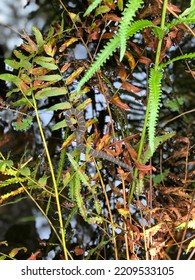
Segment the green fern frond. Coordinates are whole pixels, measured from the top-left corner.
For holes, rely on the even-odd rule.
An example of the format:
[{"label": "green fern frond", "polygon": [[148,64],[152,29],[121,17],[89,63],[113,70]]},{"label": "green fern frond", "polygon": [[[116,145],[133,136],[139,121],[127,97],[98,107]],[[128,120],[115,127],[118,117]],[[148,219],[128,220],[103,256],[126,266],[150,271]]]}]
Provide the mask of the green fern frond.
[{"label": "green fern frond", "polygon": [[[70,161],[75,171],[75,174],[73,178],[73,185],[71,181],[71,188],[70,190],[72,199],[73,198],[75,198],[77,205],[82,216],[84,220],[90,223],[100,223],[102,222],[102,218],[98,216],[96,217],[91,217],[89,218],[87,217],[88,211],[85,206],[84,203],[81,193],[81,182],[86,186],[87,186],[91,193],[94,200],[94,206],[97,213],[100,214],[101,210],[101,206],[99,201],[96,196],[96,190],[92,187],[91,186],[88,181],[89,179],[87,175],[81,171],[79,166],[77,162],[74,159],[71,154],[67,154]],[[74,188],[73,190],[73,186],[74,184]]]},{"label": "green fern frond", "polygon": [[185,10],[180,16],[183,17],[185,17],[188,16],[186,17],[193,16],[195,15],[195,0],[191,0],[190,3],[190,7]]},{"label": "green fern frond", "polygon": [[169,23],[165,26],[165,32],[166,30],[168,31],[174,26],[178,24],[194,24],[195,22],[195,16],[194,18],[190,17],[192,18],[182,18],[174,19]]},{"label": "green fern frond", "polygon": [[[84,84],[95,74],[95,72],[99,70],[100,68],[113,53],[117,48],[120,44],[120,39],[119,35],[115,35],[105,46],[103,50],[101,50],[97,56],[95,61],[88,70],[78,84],[77,89],[78,92]],[[139,31],[145,28],[150,27],[155,27],[155,26],[151,21],[147,20],[140,20],[133,23],[132,24],[128,29],[128,31],[126,35],[127,36],[126,39],[128,39]]]},{"label": "green fern frond", "polygon": [[160,105],[160,99],[162,94],[161,85],[161,81],[163,76],[162,72],[156,71],[155,69],[151,69],[149,81],[149,91],[150,93],[148,102],[149,110],[148,127],[149,145],[151,152],[152,153],[153,153],[155,149],[154,145],[155,133],[156,124],[158,117],[158,113]]},{"label": "green fern frond", "polygon": [[159,69],[161,70],[167,66],[168,65],[176,61],[184,59],[194,59],[195,57],[195,52],[193,53],[189,53],[179,56],[176,57],[170,60],[165,63],[159,65]]},{"label": "green fern frond", "polygon": [[27,180],[24,176],[23,178],[21,177],[12,177],[14,178],[10,178],[1,183],[0,187],[10,186],[8,185],[10,185],[19,183],[27,181]]},{"label": "green fern frond", "polygon": [[93,0],[93,1],[89,7],[87,9],[84,14],[84,16],[86,16],[91,13],[91,11],[95,9],[102,1],[103,0]]},{"label": "green fern frond", "polygon": [[129,0],[122,14],[122,19],[119,26],[120,47],[120,60],[121,62],[123,58],[126,50],[126,44],[128,29],[130,25],[133,18],[143,2],[143,0]]},{"label": "green fern frond", "polygon": [[17,176],[18,171],[11,168],[7,167],[5,171],[3,173],[4,175],[13,176]]},{"label": "green fern frond", "polygon": [[84,184],[88,187],[91,188],[91,187],[88,181],[89,180],[86,174],[81,171],[79,166],[78,164],[74,159],[71,154],[67,154],[72,166],[73,166],[74,169],[76,173],[79,177],[80,179],[83,183]]},{"label": "green fern frond", "polygon": [[[158,136],[154,138],[154,150],[158,150],[156,149],[160,146],[159,145],[171,138],[177,133],[173,132],[172,133],[168,133],[164,135]],[[153,156],[153,152],[152,154],[150,147],[148,147],[144,154],[144,157],[142,163],[145,164],[147,163],[149,159]]]},{"label": "green fern frond", "polygon": [[[195,220],[190,220],[187,225],[188,230],[190,228],[191,229],[195,229]],[[185,228],[186,226],[186,222],[183,223],[176,227],[176,230],[181,230]]]},{"label": "green fern frond", "polygon": [[76,172],[74,177],[75,189],[75,195],[77,206],[81,215],[86,222],[94,224],[95,223],[102,223],[103,220],[102,219],[100,216],[88,217],[88,215],[92,214],[92,211],[88,211],[88,210],[85,206],[85,204],[82,197],[81,193],[81,189],[80,178],[78,174]]},{"label": "green fern frond", "polygon": [[191,240],[187,248],[186,252],[188,255],[188,251],[189,253],[190,249],[195,248],[195,239]]},{"label": "green fern frond", "polygon": [[155,176],[153,178],[153,183],[155,188],[157,188],[162,181],[163,183],[164,179],[165,181],[167,177],[170,172],[170,171],[169,169],[165,169],[164,172],[159,173],[161,174],[155,174]]},{"label": "green fern frond", "polygon": [[95,72],[99,70],[100,68],[112,54],[116,49],[118,47],[119,41],[119,37],[117,36],[115,36],[107,43],[103,50],[100,51],[95,61],[88,70],[85,74],[84,76],[79,83],[77,89],[78,92],[82,86],[95,74]]},{"label": "green fern frond", "polygon": [[84,220],[87,220],[87,211],[84,205],[83,199],[81,193],[81,187],[79,175],[76,172],[74,177],[75,193],[75,197],[78,208],[80,213]]}]

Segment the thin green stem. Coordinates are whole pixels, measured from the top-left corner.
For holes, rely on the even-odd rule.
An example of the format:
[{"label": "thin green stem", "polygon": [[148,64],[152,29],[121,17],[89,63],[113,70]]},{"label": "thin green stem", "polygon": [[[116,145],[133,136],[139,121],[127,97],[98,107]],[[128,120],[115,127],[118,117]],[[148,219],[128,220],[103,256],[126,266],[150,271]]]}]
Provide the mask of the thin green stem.
[{"label": "thin green stem", "polygon": [[60,226],[61,242],[63,248],[65,260],[68,260],[68,255],[66,245],[64,228],[62,214],[59,198],[59,195],[58,188],[54,172],[53,166],[50,155],[47,145],[43,130],[41,124],[35,98],[33,93],[32,95],[34,106],[34,108],[38,125],[41,136],[45,150],[49,166],[52,179],[53,183],[54,190],[57,208],[59,221]]},{"label": "thin green stem", "polygon": [[[158,47],[157,45],[157,50],[155,60],[155,62],[154,68],[157,72],[160,58],[160,55],[163,39],[164,38],[160,39],[159,38]],[[165,25],[166,12],[168,0],[164,0],[163,5],[161,20],[161,25],[160,27],[163,31],[165,27]]]}]

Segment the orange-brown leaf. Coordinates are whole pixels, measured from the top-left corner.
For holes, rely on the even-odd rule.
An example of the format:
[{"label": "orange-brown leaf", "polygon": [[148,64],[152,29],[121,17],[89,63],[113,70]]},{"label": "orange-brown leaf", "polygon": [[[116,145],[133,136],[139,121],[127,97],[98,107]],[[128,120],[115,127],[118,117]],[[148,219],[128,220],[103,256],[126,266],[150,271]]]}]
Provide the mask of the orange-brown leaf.
[{"label": "orange-brown leaf", "polygon": [[62,52],[69,46],[75,42],[78,41],[78,38],[72,37],[72,38],[66,41],[60,46],[59,51]]},{"label": "orange-brown leaf", "polygon": [[70,67],[71,63],[65,63],[60,70],[61,73],[63,73]]},{"label": "orange-brown leaf", "polygon": [[181,12],[181,10],[176,6],[170,3],[168,4],[167,5],[169,9],[170,10],[174,12]]},{"label": "orange-brown leaf", "polygon": [[137,93],[141,91],[141,89],[135,86],[128,82],[124,82],[126,81],[123,82],[121,87],[126,90],[130,92],[134,92]]},{"label": "orange-brown leaf", "polygon": [[152,62],[153,61],[149,58],[144,56],[142,56],[139,58],[139,62],[142,63],[148,67]]},{"label": "orange-brown leaf", "polygon": [[86,67],[80,67],[72,73],[66,80],[65,84],[68,85],[72,84],[74,80],[78,77],[85,68]]},{"label": "orange-brown leaf", "polygon": [[32,74],[36,76],[45,75],[48,73],[48,69],[47,69],[43,67],[37,67],[32,69]]},{"label": "orange-brown leaf", "polygon": [[124,110],[127,110],[131,108],[125,103],[123,102],[122,101],[118,95],[116,94],[114,94],[111,99],[113,104],[114,104],[118,107]]},{"label": "orange-brown leaf", "polygon": [[79,245],[75,247],[74,251],[76,256],[79,256],[84,254],[84,250],[81,248],[80,247]]},{"label": "orange-brown leaf", "polygon": [[108,32],[110,33],[104,33],[102,37],[102,39],[109,39],[113,37],[114,33],[112,32]]},{"label": "orange-brown leaf", "polygon": [[29,86],[24,82],[22,81],[18,84],[16,85],[19,87],[21,91],[25,93],[29,88]]},{"label": "orange-brown leaf", "polygon": [[151,170],[156,171],[156,169],[151,165],[144,165],[140,163],[137,161],[136,162],[136,167],[141,171],[146,172]]},{"label": "orange-brown leaf", "polygon": [[46,53],[48,55],[52,57],[55,55],[57,48],[55,45],[54,48],[50,42],[46,43],[48,44],[44,44],[44,46],[43,46]]},{"label": "orange-brown leaf", "polygon": [[39,250],[36,252],[31,254],[31,256],[26,260],[37,260],[37,256],[38,258],[41,253],[41,250]]},{"label": "orange-brown leaf", "polygon": [[42,83],[43,85],[43,81],[38,79],[36,79],[35,81],[34,79],[33,86],[33,87],[37,87],[41,85]]},{"label": "orange-brown leaf", "polygon": [[29,53],[33,53],[34,51],[32,47],[24,43],[23,42],[20,46],[21,48],[25,50],[25,51]]},{"label": "orange-brown leaf", "polygon": [[31,48],[32,52],[37,52],[38,50],[38,48],[36,44],[29,36],[25,31],[24,29],[23,33],[24,31],[24,36],[23,37],[28,43]]},{"label": "orange-brown leaf", "polygon": [[127,59],[129,63],[130,68],[133,70],[135,67],[135,62],[134,58],[130,52],[129,51],[125,51],[125,56]]},{"label": "orange-brown leaf", "polygon": [[95,40],[99,39],[99,35],[100,36],[98,32],[99,31],[94,31],[94,32],[90,34],[90,38],[91,40]]},{"label": "orange-brown leaf", "polygon": [[98,146],[98,150],[100,150],[110,142],[110,134],[106,133],[108,134],[106,134],[101,138],[99,143]]},{"label": "orange-brown leaf", "polygon": [[107,20],[111,20],[117,22],[121,21],[121,18],[119,17],[115,14],[106,14],[104,18],[103,19],[105,18]]},{"label": "orange-brown leaf", "polygon": [[122,82],[126,81],[127,75],[124,65],[123,64],[123,68],[122,65],[119,69],[119,74],[120,78],[122,81]]}]

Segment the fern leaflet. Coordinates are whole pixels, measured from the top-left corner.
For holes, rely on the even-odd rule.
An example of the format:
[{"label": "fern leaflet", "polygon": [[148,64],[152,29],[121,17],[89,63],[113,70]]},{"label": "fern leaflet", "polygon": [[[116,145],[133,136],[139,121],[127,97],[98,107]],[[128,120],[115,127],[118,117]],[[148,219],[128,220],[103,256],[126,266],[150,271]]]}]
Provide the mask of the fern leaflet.
[{"label": "fern leaflet", "polygon": [[[95,61],[88,70],[78,84],[77,89],[78,92],[84,84],[95,74],[95,72],[99,70],[100,68],[113,53],[117,48],[120,44],[120,39],[119,35],[115,35],[106,45],[103,50],[101,50],[97,56]],[[149,27],[155,27],[153,23],[151,21],[145,20],[139,20],[141,21],[137,21],[131,25],[128,29],[126,36],[127,36],[126,39],[128,39],[129,38],[142,29]]]},{"label": "fern leaflet", "polygon": [[[160,146],[159,145],[171,138],[177,133],[173,132],[171,133],[169,133],[164,135],[158,136],[154,138],[154,150],[158,150],[156,149]],[[148,161],[153,155],[153,154],[150,149],[150,147],[148,147],[148,148],[144,153],[144,157],[142,161],[143,164],[146,164]]]},{"label": "fern leaflet", "polygon": [[118,32],[120,39],[120,60],[121,62],[123,58],[125,53],[126,47],[126,41],[128,37],[127,36],[128,29],[130,25],[133,18],[143,2],[143,0],[129,0],[125,9],[123,12],[123,16],[119,26],[119,34]]},{"label": "fern leaflet", "polygon": [[165,30],[169,31],[172,27],[178,24],[194,24],[195,22],[195,16],[194,18],[190,17],[192,18],[182,18],[174,19],[169,23],[165,26]]},{"label": "fern leaflet", "polygon": [[[194,220],[190,220],[187,225],[188,230],[190,228],[191,229],[195,229],[195,220],[193,219]],[[183,223],[176,227],[176,230],[181,230],[185,228],[186,226],[186,222]]]},{"label": "fern leaflet", "polygon": [[[79,166],[72,156],[73,155],[68,154],[68,157],[75,171],[75,174],[73,178],[73,185],[71,181],[71,190],[70,188],[71,193],[71,197],[75,199],[80,212],[84,220],[90,223],[102,223],[102,218],[98,216],[92,217],[88,217],[88,211],[85,206],[81,193],[81,183],[82,181],[84,185],[87,186],[92,194],[92,196],[94,200],[94,206],[97,213],[100,214],[101,208],[99,200],[97,198],[96,194],[96,190],[89,184],[87,175],[80,170]],[[73,190],[73,186],[74,184],[74,188]]]},{"label": "fern leaflet", "polygon": [[195,248],[195,239],[191,240],[187,248],[186,253],[187,255],[189,251],[189,250],[193,248]]},{"label": "fern leaflet", "polygon": [[176,57],[168,61],[167,62],[160,65],[159,68],[161,70],[167,66],[168,65],[176,61],[184,59],[194,59],[195,57],[195,52],[193,53],[189,53],[179,56]]},{"label": "fern leaflet", "polygon": [[162,72],[156,71],[155,69],[151,69],[149,81],[149,89],[150,93],[148,102],[149,110],[148,126],[149,144],[149,148],[150,146],[151,153],[153,153],[155,149],[154,145],[155,135],[155,130],[156,124],[158,117],[158,113],[160,105],[160,100],[162,92],[161,87],[161,81],[163,76]]}]

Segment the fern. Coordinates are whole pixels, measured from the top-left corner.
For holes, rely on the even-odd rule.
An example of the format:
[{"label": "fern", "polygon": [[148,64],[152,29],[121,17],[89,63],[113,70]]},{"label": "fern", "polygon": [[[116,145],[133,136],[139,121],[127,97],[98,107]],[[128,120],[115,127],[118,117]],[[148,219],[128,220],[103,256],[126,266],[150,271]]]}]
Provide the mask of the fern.
[{"label": "fern", "polygon": [[192,240],[191,240],[187,248],[186,252],[188,255],[188,253],[191,248],[195,248],[195,239],[194,239]]},{"label": "fern", "polygon": [[23,177],[25,178],[19,177],[12,177],[14,178],[10,178],[1,183],[0,187],[10,186],[8,185],[10,185],[19,183],[27,181],[27,178]]},{"label": "fern", "polygon": [[78,164],[74,159],[71,154],[67,154],[70,161],[75,171],[79,177],[80,179],[83,183],[84,184],[89,188],[91,188],[90,184],[89,184],[87,175],[81,171]]},{"label": "fern", "polygon": [[165,63],[162,63],[159,67],[160,71],[161,70],[167,66],[168,65],[176,61],[184,59],[194,59],[195,57],[195,52],[193,53],[189,53],[179,56],[176,57],[170,60]]},{"label": "fern", "polygon": [[83,199],[81,193],[81,188],[80,179],[78,173],[75,173],[74,179],[75,191],[74,193],[78,209],[79,209],[80,213],[84,220],[87,220],[87,211],[84,205]]},{"label": "fern", "polygon": [[190,7],[185,10],[180,16],[182,17],[195,16],[195,0],[191,0],[190,3]]},{"label": "fern", "polygon": [[149,81],[149,89],[150,93],[148,102],[149,110],[148,127],[149,145],[151,152],[152,153],[153,153],[155,149],[154,145],[155,135],[155,130],[156,124],[158,117],[158,113],[160,105],[160,100],[162,92],[161,87],[161,81],[163,76],[162,72],[156,71],[155,69],[151,69]]},{"label": "fern", "polygon": [[[88,214],[91,214],[91,210],[90,213],[86,207],[85,206],[85,202],[84,204],[83,198],[81,194],[81,189],[80,178],[77,172],[76,172],[74,177],[75,189],[75,197],[77,205],[78,208],[81,215],[86,222],[91,223],[102,223],[102,218],[100,216],[88,217]],[[97,204],[94,205],[97,206]]]},{"label": "fern", "polygon": [[[95,61],[88,70],[80,81],[77,87],[77,91],[79,91],[84,84],[95,74],[95,72],[99,70],[100,68],[119,46],[120,44],[120,36],[117,34],[107,43],[103,50],[101,50],[97,56]],[[134,23],[129,27],[126,35],[126,39],[130,38],[132,36],[142,29],[149,27],[155,27],[153,23],[151,21],[145,20],[139,20]]]},{"label": "fern", "polygon": [[143,2],[143,0],[129,0],[123,13],[122,21],[120,22],[119,29],[120,44],[120,60],[121,62],[123,58],[125,53],[126,47],[126,41],[128,37],[127,35],[129,26],[130,26],[131,22],[137,11],[140,7]]},{"label": "fern", "polygon": [[194,18],[190,17],[192,18],[183,18],[173,19],[170,23],[166,24],[165,28],[164,26],[165,31],[169,31],[173,26],[180,24],[194,24],[195,22],[195,16]]},{"label": "fern", "polygon": [[[186,253],[188,253],[191,248],[195,248],[195,239],[192,239],[187,248]],[[187,228],[190,229],[195,229],[195,220],[193,219],[194,220],[190,220],[187,225]],[[176,227],[176,230],[179,230],[177,231],[185,229],[186,225],[186,222],[183,223]]]},{"label": "fern", "polygon": [[159,174],[154,176],[153,179],[154,187],[157,188],[159,184],[165,180],[170,172],[170,171],[169,169],[165,169],[164,172],[163,172]]},{"label": "fern", "polygon": [[[188,230],[190,228],[191,229],[195,229],[195,220],[190,220],[187,225]],[[183,223],[176,227],[176,230],[181,230],[185,228],[186,226],[186,222]]]},{"label": "fern", "polygon": [[[177,133],[173,132],[172,133],[168,133],[164,135],[158,136],[154,138],[154,150],[158,150],[156,149],[160,146],[159,145],[171,138]],[[149,146],[148,148],[144,153],[144,157],[142,162],[143,164],[147,163],[150,158],[152,157],[153,153],[152,154],[151,150]]]},{"label": "fern", "polygon": [[100,203],[96,196],[96,192],[94,188],[89,184],[87,175],[81,171],[78,164],[70,154],[68,154],[68,157],[75,171],[75,174],[73,179],[74,191],[72,187],[71,188],[71,197],[75,198],[77,205],[82,216],[84,220],[90,223],[102,223],[102,218],[98,216],[92,217],[88,217],[87,213],[88,211],[85,206],[81,193],[81,182],[86,186],[87,186],[91,193],[94,200],[94,206],[97,213],[100,214],[101,208]]}]

